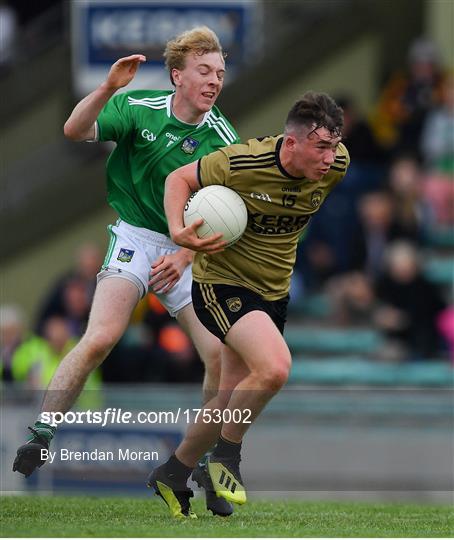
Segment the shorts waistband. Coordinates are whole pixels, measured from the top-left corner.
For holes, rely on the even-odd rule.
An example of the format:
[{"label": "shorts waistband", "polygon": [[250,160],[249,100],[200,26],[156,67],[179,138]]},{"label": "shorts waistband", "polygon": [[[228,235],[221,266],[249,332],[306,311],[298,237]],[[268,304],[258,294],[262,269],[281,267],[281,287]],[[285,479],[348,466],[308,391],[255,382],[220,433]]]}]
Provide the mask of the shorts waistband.
[{"label": "shorts waistband", "polygon": [[135,226],[128,223],[121,219],[117,219],[116,226],[124,230],[145,241],[150,242],[160,247],[167,248],[171,248],[178,249],[178,246],[167,236],[161,233],[156,232],[148,229]]}]

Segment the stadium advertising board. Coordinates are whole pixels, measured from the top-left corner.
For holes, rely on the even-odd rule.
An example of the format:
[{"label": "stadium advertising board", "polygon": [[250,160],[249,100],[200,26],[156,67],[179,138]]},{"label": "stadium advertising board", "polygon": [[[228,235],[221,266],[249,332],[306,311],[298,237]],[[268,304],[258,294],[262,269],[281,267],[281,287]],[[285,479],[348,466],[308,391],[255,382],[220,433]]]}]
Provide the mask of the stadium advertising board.
[{"label": "stadium advertising board", "polygon": [[203,0],[178,0],[174,1],[142,0],[72,0],[71,15],[71,27],[73,86],[75,94],[80,97],[90,92],[104,80],[109,67],[119,58],[135,53],[145,54],[148,59],[127,89],[150,88],[163,89],[172,88],[164,66],[163,51],[167,41],[179,33],[200,25],[206,25],[216,32],[228,56],[228,76],[226,83],[233,78],[236,70],[243,64],[256,58],[259,50],[259,21],[260,10],[258,2],[251,0],[224,0],[220,2],[207,2]]}]

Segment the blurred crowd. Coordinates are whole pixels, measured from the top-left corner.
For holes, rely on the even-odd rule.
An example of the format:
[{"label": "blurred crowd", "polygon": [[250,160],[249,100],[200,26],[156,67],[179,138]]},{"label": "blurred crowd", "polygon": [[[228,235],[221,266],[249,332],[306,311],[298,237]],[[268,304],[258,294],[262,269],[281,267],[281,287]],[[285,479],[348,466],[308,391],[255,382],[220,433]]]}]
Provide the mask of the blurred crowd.
[{"label": "blurred crowd", "polygon": [[[423,360],[452,356],[454,340],[454,310],[452,303],[454,196],[454,75],[443,70],[434,43],[424,39],[419,39],[410,46],[407,68],[392,75],[385,83],[374,109],[368,117],[360,116],[353,100],[346,95],[336,98],[345,111],[344,139],[351,156],[351,165],[345,178],[316,215],[300,246],[293,286],[293,306],[314,294],[325,294],[329,305],[328,323],[353,326],[369,325],[379,329],[386,336],[389,346],[384,353],[384,359],[400,361]],[[438,265],[449,268],[444,276],[428,270]]]},{"label": "blurred crowd", "polygon": [[[384,359],[398,362],[454,358],[454,307],[452,303],[451,280],[435,279],[428,271],[429,263],[452,264],[453,258],[454,186],[454,76],[441,67],[436,48],[430,41],[419,39],[410,47],[407,67],[387,80],[370,115],[362,116],[351,96],[334,96],[345,112],[344,140],[351,156],[351,165],[345,178],[314,217],[300,244],[291,293],[290,314],[294,313],[314,296],[323,294],[329,306],[321,324],[339,327],[368,327],[377,329],[385,336],[387,344]],[[58,363],[85,331],[102,257],[99,247],[85,244],[77,253],[71,271],[57,280],[44,297],[33,321],[27,322],[19,305],[0,305],[1,373],[3,381],[20,381],[37,388],[45,387]],[[191,342],[152,294],[148,294],[135,309],[129,329],[99,370],[92,375],[89,385],[95,387],[103,382],[193,382],[202,380],[203,367]],[[15,27],[4,1],[0,6],[1,28]],[[7,62],[4,44],[0,62]]]},{"label": "blurred crowd", "polygon": [[[81,247],[77,253],[73,269],[54,283],[38,308],[34,324],[27,324],[22,310],[16,305],[0,305],[1,368],[3,380],[26,383],[32,388],[46,388],[56,366],[82,335],[87,324],[91,302],[95,291],[96,277],[102,263],[102,254],[96,245],[87,244]],[[150,293],[137,306],[127,332],[98,371],[93,374],[88,382],[88,389],[96,388],[101,382],[196,382],[202,379],[203,367],[190,340],[162,306],[154,295]]]}]

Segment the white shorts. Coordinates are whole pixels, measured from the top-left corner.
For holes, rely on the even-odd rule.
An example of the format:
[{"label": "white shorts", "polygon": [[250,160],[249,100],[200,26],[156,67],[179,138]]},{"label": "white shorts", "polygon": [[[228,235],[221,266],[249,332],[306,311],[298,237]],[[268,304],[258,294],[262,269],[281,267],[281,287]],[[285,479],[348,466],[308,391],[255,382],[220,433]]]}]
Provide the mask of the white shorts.
[{"label": "white shorts", "polygon": [[[120,277],[128,280],[136,284],[141,298],[148,292],[148,283],[151,270],[151,264],[157,260],[159,256],[175,253],[180,249],[172,240],[163,234],[131,225],[120,219],[113,225],[109,225],[110,241],[106,256],[101,271],[98,275],[98,282],[102,279],[110,277]],[[188,265],[180,279],[167,294],[154,293],[166,308],[171,316],[175,317],[176,313],[191,302],[192,268]]]}]

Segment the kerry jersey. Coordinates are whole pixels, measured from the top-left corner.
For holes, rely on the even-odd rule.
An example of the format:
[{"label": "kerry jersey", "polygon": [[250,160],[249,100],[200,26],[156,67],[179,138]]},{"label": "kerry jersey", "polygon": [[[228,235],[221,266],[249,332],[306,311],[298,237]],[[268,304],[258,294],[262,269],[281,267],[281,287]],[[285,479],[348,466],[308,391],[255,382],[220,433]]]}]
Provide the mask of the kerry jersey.
[{"label": "kerry jersey", "polygon": [[202,121],[197,125],[187,124],[177,119],[171,112],[172,91],[137,90],[117,95],[111,98],[102,110],[97,120],[97,141],[113,141],[117,143],[107,161],[107,188],[108,202],[118,213],[121,219],[132,225],[145,228],[168,235],[168,228],[163,205],[165,178],[176,169],[198,159],[202,156],[234,142],[239,142],[239,137],[231,125],[215,106],[205,114]]},{"label": "kerry jersey", "polygon": [[202,187],[218,184],[234,189],[242,198],[248,210],[248,224],[245,232],[238,242],[222,252],[212,255],[196,253],[193,268],[194,280],[201,283],[238,285],[251,289],[266,300],[279,300],[288,294],[295,260],[298,241],[303,230],[334,187],[345,175],[349,162],[349,153],[343,144],[338,145],[335,160],[327,174],[317,181],[293,177],[286,172],[280,162],[279,155],[283,136],[249,140],[246,144],[237,144],[222,149],[204,157],[198,163],[199,181]]}]

